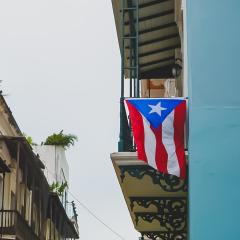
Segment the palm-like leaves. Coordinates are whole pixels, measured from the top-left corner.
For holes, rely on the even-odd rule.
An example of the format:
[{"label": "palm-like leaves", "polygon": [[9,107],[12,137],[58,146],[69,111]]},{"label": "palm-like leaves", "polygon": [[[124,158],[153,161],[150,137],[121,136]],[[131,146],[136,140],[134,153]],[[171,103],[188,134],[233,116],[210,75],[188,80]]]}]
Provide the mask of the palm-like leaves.
[{"label": "palm-like leaves", "polygon": [[79,140],[78,139],[76,135],[70,134],[64,134],[62,129],[59,133],[55,133],[49,136],[43,144],[46,145],[52,145],[61,146],[65,148],[69,148],[69,147],[74,145],[75,141]]}]

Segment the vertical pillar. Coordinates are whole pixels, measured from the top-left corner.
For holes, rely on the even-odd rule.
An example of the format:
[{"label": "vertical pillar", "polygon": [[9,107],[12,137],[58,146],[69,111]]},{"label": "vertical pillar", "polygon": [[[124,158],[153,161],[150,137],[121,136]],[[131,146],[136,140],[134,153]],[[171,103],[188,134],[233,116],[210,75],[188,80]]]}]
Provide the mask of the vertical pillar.
[{"label": "vertical pillar", "polygon": [[15,210],[18,211],[18,206],[19,190],[19,169],[20,153],[20,142],[17,142],[17,157],[16,162],[17,160],[16,175],[16,188],[15,192],[16,190],[15,206]]},{"label": "vertical pillar", "polygon": [[4,201],[5,187],[5,172],[3,172],[2,176],[3,174],[2,188],[2,204],[1,209],[4,210]]},{"label": "vertical pillar", "polygon": [[[32,191],[31,206],[31,218],[30,220],[31,224],[31,228],[33,225],[33,218],[34,208],[35,194],[35,179],[33,175],[32,186]],[[35,232],[35,229],[34,230]]]},{"label": "vertical pillar", "polygon": [[41,192],[41,188],[39,185],[39,189],[38,196],[39,199],[38,202],[39,200],[38,209],[39,207],[38,211],[39,215],[38,213],[38,226],[39,232],[38,236],[41,237],[42,235],[41,222],[42,210],[41,212],[42,204],[42,197]]},{"label": "vertical pillar", "polygon": [[120,106],[120,129],[118,147],[118,151],[123,151],[124,149],[124,108],[124,89],[125,83],[124,85],[125,77],[124,79],[125,70],[125,66],[124,62],[125,54],[124,47],[125,49],[125,42],[124,38],[125,32],[125,23],[124,25],[125,17],[124,19],[125,13],[124,9],[125,7],[125,0],[121,0],[121,10],[122,8],[121,17],[121,87]]},{"label": "vertical pillar", "polygon": [[2,187],[2,199],[1,214],[1,238],[2,240],[3,232],[3,221],[4,207],[4,200],[5,186],[5,172],[3,172],[3,176]]},{"label": "vertical pillar", "polygon": [[53,212],[54,213],[53,216],[54,221],[53,219],[54,229],[54,238],[53,239],[55,240],[56,238],[55,239],[56,231],[56,208],[54,205]]},{"label": "vertical pillar", "polygon": [[49,236],[50,234],[49,238],[50,237],[49,239],[51,240],[52,238],[52,200],[51,196],[49,200],[50,210],[50,227]]},{"label": "vertical pillar", "polygon": [[136,23],[135,27],[136,35],[136,48],[135,52],[136,56],[135,55],[136,61],[136,90],[135,97],[140,97],[140,84],[139,79],[140,81],[139,72],[140,74],[139,59],[139,1],[135,1],[136,13],[136,20],[135,24]]},{"label": "vertical pillar", "polygon": [[26,163],[25,165],[25,169],[24,174],[25,172],[24,177],[25,188],[24,195],[24,216],[26,220],[27,218],[27,191],[28,175],[28,167]]}]

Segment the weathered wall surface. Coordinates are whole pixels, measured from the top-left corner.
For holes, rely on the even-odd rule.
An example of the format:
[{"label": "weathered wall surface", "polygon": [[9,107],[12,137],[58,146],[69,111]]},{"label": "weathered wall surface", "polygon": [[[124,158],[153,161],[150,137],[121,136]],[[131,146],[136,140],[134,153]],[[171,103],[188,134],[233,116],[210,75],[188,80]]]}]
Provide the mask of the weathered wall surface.
[{"label": "weathered wall surface", "polygon": [[38,154],[39,154],[40,158],[43,162],[46,167],[44,171],[44,173],[47,179],[49,184],[52,184],[53,182],[57,182],[61,183],[66,181],[69,182],[69,169],[65,154],[65,151],[63,147],[57,146],[44,145],[42,146],[33,146],[34,152]]}]

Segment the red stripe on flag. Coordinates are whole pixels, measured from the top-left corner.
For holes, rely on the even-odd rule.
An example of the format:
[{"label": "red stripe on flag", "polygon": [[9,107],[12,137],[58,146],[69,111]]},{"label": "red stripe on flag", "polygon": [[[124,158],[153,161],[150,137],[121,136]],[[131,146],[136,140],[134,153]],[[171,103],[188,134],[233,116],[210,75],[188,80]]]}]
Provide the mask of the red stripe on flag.
[{"label": "red stripe on flag", "polygon": [[176,150],[176,152],[179,164],[180,170],[180,178],[184,179],[186,176],[186,164],[184,146],[184,127],[186,116],[186,103],[185,101],[181,103],[175,108],[174,123],[174,139]]},{"label": "red stripe on flag", "polygon": [[168,173],[167,166],[168,155],[166,150],[163,144],[162,139],[162,125],[161,125],[157,128],[159,129],[155,129],[151,126],[152,131],[153,131],[156,138],[156,157],[155,155],[156,163],[157,167],[160,172],[164,173]]},{"label": "red stripe on flag", "polygon": [[138,111],[131,103],[126,100],[127,105],[129,110],[131,124],[132,124],[133,133],[135,141],[137,147],[138,159],[141,160],[145,161],[147,164],[147,159],[145,151],[144,142],[144,131],[143,120],[141,115]]}]

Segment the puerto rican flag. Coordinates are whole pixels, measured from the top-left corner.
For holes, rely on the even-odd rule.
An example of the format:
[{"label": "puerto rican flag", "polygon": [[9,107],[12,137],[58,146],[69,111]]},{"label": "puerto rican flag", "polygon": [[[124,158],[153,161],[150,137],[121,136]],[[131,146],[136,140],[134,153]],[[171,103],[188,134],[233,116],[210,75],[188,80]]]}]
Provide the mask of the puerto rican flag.
[{"label": "puerto rican flag", "polygon": [[162,173],[165,173],[177,176],[183,179],[186,177],[186,166],[184,146],[184,130],[186,115],[186,102],[184,99],[168,98],[137,98],[132,98],[130,99],[126,99],[125,102],[128,108],[138,155],[138,159],[144,161],[157,170]]}]

